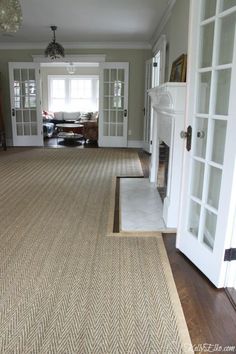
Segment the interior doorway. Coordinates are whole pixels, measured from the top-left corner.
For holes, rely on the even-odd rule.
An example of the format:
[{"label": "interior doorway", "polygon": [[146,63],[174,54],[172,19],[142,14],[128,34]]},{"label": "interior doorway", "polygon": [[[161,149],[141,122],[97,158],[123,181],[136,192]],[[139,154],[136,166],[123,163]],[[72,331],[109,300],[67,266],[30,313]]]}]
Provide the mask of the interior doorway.
[{"label": "interior doorway", "polygon": [[43,126],[44,146],[51,147],[98,147],[98,137],[99,93],[99,62],[59,62],[47,63],[40,63],[41,68],[40,72],[41,80],[41,96]]}]

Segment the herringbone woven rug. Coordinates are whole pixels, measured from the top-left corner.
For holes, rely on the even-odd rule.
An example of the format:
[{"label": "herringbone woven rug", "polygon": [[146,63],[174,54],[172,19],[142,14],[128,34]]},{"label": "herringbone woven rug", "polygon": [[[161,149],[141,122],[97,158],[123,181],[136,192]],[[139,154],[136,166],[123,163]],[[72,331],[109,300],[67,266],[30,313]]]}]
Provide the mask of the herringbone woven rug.
[{"label": "herringbone woven rug", "polygon": [[179,353],[189,352],[190,340],[161,238],[114,238],[106,236],[112,178],[116,175],[136,175],[141,174],[140,164],[136,153],[128,150],[102,149],[81,150],[75,149],[13,149],[0,154],[0,241],[1,248],[0,259],[1,277],[0,296],[1,313],[0,324],[0,353],[13,354],[134,354]]}]

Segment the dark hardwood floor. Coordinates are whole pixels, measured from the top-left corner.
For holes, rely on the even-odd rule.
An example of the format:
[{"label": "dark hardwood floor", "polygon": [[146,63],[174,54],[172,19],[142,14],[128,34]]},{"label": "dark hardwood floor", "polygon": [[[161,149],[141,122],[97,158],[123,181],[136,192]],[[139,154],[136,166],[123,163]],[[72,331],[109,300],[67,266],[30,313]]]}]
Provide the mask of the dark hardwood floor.
[{"label": "dark hardwood floor", "polygon": [[44,147],[57,148],[63,148],[70,147],[82,149],[85,148],[98,148],[98,146],[97,142],[93,141],[90,141],[86,142],[82,139],[77,141],[70,141],[68,142],[63,139],[58,139],[53,137],[51,138],[45,138],[44,141]]},{"label": "dark hardwood floor", "polygon": [[212,344],[217,344],[223,346],[235,346],[235,350],[230,352],[236,352],[236,312],[223,289],[216,289],[204,275],[180,252],[175,247],[175,235],[165,234],[163,237],[178,292],[185,316],[192,342],[195,345],[207,343]]},{"label": "dark hardwood floor", "polygon": [[[235,348],[228,348],[228,352],[236,353],[236,312],[228,297],[224,289],[216,289],[204,275],[179,251],[175,247],[176,238],[174,234],[163,234],[163,238],[169,259],[172,271],[184,313],[191,338],[196,353],[207,353],[211,352],[218,353],[222,352],[220,346],[224,347],[231,346]],[[140,151],[139,156],[143,170],[144,176],[148,178],[149,172],[150,155]],[[203,344],[206,344],[204,352]],[[207,347],[208,344],[213,346]]]}]

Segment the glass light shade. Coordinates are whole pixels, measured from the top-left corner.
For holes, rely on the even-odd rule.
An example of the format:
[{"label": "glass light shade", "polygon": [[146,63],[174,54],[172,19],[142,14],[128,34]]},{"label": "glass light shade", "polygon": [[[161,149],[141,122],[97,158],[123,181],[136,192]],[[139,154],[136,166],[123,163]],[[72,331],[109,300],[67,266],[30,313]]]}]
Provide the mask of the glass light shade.
[{"label": "glass light shade", "polygon": [[17,32],[19,29],[21,25],[22,21],[22,12],[20,2],[17,0],[1,0],[0,3],[0,31],[5,32]]},{"label": "glass light shade", "polygon": [[52,59],[58,59],[65,56],[64,52],[64,48],[58,43],[54,41],[50,42],[45,51],[45,56],[50,57]]},{"label": "glass light shade", "polygon": [[69,64],[66,68],[68,73],[72,75],[73,74],[76,72],[76,68],[73,63],[69,63]]}]

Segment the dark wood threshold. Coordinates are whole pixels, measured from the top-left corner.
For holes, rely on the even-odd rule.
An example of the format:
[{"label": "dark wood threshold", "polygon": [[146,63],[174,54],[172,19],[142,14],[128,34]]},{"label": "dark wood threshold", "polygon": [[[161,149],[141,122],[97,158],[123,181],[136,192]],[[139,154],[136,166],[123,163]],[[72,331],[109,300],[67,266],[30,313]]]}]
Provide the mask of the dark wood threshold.
[{"label": "dark wood threshold", "polygon": [[120,207],[120,197],[119,199],[120,191],[120,179],[118,176],[116,179],[115,197],[115,206],[114,215],[113,232],[115,233],[119,233],[120,229],[120,215],[119,211]]}]

